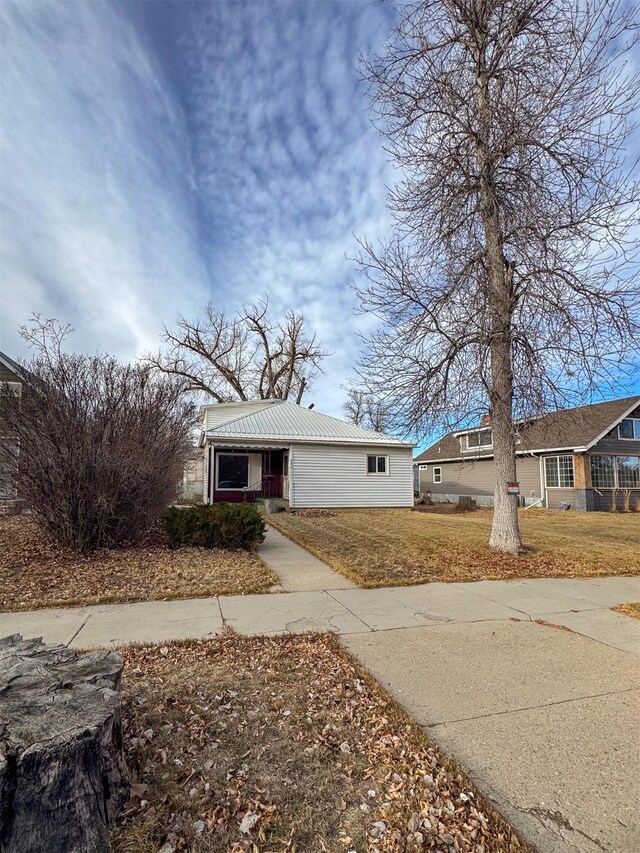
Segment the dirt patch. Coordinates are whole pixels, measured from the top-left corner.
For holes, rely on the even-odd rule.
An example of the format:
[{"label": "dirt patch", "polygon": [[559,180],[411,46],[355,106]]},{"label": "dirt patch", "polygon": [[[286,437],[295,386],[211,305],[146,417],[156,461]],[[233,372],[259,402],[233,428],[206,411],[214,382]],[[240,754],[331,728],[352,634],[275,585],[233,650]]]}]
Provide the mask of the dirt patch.
[{"label": "dirt patch", "polygon": [[385,510],[366,510],[338,511],[332,518],[307,518],[289,513],[270,517],[269,523],[362,587],[374,587],[413,584],[435,581],[469,581],[492,579],[557,577],[591,577],[611,575],[630,575],[640,573],[640,514],[570,513],[534,509],[520,511],[520,523],[528,554],[519,557],[502,554],[487,547],[493,512],[485,508],[472,513],[457,513],[452,506],[438,511]]},{"label": "dirt patch", "polygon": [[230,634],[212,640],[127,648],[122,700],[128,762],[138,778],[128,812],[112,836],[114,853],[157,850],[224,851],[288,851],[301,853],[451,851],[520,851],[529,850],[457,769],[330,635],[245,638]]},{"label": "dirt patch", "polygon": [[165,546],[162,534],[157,530],[139,547],[119,550],[103,550],[84,557],[48,541],[29,516],[0,517],[0,611],[11,611],[105,603],[204,597],[225,594],[266,593],[278,579],[254,552],[210,550],[194,548],[171,550]]}]

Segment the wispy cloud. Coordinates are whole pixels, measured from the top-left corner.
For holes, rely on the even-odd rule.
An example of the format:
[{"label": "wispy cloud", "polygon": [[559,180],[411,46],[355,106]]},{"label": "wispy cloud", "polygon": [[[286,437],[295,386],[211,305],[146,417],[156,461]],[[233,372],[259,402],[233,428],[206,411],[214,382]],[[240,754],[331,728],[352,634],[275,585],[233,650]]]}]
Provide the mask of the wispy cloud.
[{"label": "wispy cloud", "polygon": [[354,269],[344,256],[354,253],[353,233],[379,235],[386,225],[385,186],[390,177],[379,139],[369,125],[357,64],[358,52],[379,44],[389,31],[389,10],[360,2],[282,3],[53,3],[28,1],[2,3],[2,88],[0,94],[2,149],[1,273],[7,309],[2,319],[2,347],[22,355],[14,328],[36,309],[76,326],[75,345],[86,350],[107,350],[128,358],[157,343],[162,322],[171,324],[180,312],[192,317],[206,300],[232,308],[267,291],[276,310],[302,308],[326,346],[335,352],[314,397],[319,408],[338,412],[342,395],[337,388],[351,368],[357,346],[353,297],[346,284]]}]

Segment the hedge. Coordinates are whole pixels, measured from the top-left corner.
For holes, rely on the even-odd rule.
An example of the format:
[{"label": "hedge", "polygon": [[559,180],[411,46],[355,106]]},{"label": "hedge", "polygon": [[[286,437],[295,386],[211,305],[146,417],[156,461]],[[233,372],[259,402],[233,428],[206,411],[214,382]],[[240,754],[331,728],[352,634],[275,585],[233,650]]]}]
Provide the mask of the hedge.
[{"label": "hedge", "polygon": [[262,516],[253,504],[239,504],[217,503],[212,505],[187,508],[171,508],[164,514],[163,525],[169,547],[173,549],[186,546],[250,550],[258,543],[264,541],[265,531],[265,524]]}]

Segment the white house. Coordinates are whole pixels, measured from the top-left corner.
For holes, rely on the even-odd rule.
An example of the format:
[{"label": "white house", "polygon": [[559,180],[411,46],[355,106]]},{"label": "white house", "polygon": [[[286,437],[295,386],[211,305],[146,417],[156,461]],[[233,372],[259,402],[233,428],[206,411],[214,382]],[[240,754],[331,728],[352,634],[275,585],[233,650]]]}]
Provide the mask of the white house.
[{"label": "white house", "polygon": [[204,451],[203,497],[206,503],[223,501],[236,502],[265,498],[279,498],[291,508],[318,507],[408,507],[413,505],[413,445],[283,400],[261,400],[257,401],[206,405],[201,408],[202,430],[200,445]]}]

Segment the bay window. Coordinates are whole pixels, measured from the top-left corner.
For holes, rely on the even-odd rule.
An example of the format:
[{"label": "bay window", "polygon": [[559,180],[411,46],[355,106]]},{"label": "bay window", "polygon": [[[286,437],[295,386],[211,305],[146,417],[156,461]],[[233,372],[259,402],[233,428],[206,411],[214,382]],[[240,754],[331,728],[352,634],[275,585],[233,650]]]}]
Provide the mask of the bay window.
[{"label": "bay window", "polygon": [[591,455],[591,479],[593,488],[615,489],[620,488],[640,488],[640,456]]}]

